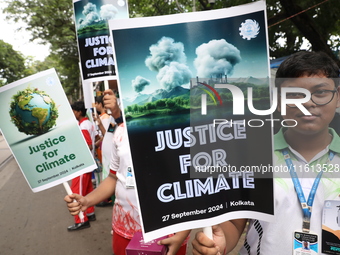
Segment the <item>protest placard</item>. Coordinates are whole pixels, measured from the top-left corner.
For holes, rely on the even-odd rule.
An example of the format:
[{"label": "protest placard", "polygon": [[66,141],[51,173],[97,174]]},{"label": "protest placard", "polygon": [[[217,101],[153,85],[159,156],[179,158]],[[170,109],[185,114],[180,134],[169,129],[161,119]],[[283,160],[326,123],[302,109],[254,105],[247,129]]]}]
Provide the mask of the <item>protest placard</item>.
[{"label": "protest placard", "polygon": [[0,88],[0,101],[2,106],[0,110],[1,121],[0,128],[28,184],[33,192],[38,192],[68,181],[84,173],[93,171],[97,166],[80,130],[72,110],[56,73],[54,69],[50,69],[30,76],[7,85]]},{"label": "protest placard", "polygon": [[[272,165],[272,126],[270,114],[259,116],[250,106],[259,109],[270,109],[269,76],[269,58],[267,36],[265,2],[259,1],[251,4],[218,10],[156,17],[130,19],[122,21],[109,22],[114,45],[119,89],[130,143],[133,165],[145,239],[149,240],[183,230],[209,226],[228,220],[238,218],[254,218],[268,220],[273,219],[273,179],[269,169]],[[249,109],[243,107],[248,102]],[[252,87],[252,92],[246,89]]]},{"label": "protest placard", "polygon": [[84,80],[93,81],[115,79],[116,72],[115,63],[113,56],[113,52],[108,25],[108,20],[128,18],[128,6],[126,0],[120,0],[116,1],[110,0],[73,0],[74,9],[75,23],[77,35],[78,47],[80,58],[82,76]]}]

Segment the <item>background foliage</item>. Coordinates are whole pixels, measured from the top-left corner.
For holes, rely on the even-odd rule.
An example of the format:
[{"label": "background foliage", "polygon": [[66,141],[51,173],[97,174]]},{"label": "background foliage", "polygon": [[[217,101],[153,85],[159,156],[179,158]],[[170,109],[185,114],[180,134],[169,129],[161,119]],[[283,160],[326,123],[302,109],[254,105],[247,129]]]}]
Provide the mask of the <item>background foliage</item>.
[{"label": "background foliage", "polygon": [[[57,71],[67,95],[77,98],[80,94],[79,61],[75,28],[73,18],[73,4],[71,0],[5,0],[7,6],[5,10],[8,19],[16,21],[22,20],[28,24],[27,28],[32,34],[31,40],[39,39],[42,44],[50,44],[51,55],[43,62],[26,59],[19,53],[14,53],[10,46],[0,40],[0,86],[35,72],[54,67]],[[267,8],[270,54],[273,59],[289,55],[300,50],[305,41],[305,50],[323,51],[334,58],[340,67],[339,54],[340,42],[339,38],[340,30],[340,0],[266,0]],[[129,13],[131,18],[171,14],[184,12],[199,11],[229,7],[252,2],[254,0],[217,0],[213,3],[209,3],[209,0],[129,0]]]}]

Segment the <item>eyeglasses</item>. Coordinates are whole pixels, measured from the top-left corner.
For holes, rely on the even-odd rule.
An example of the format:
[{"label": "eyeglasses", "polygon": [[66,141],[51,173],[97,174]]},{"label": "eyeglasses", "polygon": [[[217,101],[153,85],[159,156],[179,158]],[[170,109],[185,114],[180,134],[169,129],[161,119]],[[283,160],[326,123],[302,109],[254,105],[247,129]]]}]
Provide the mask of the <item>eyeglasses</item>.
[{"label": "eyeglasses", "polygon": [[[333,99],[334,98],[334,94],[338,91],[335,89],[333,90],[318,90],[312,93],[311,94],[311,101],[315,104],[320,106],[329,104]],[[289,99],[301,99],[306,97],[307,96],[303,93],[286,93],[286,98]],[[294,104],[288,104],[286,105],[292,108],[298,107]]]}]

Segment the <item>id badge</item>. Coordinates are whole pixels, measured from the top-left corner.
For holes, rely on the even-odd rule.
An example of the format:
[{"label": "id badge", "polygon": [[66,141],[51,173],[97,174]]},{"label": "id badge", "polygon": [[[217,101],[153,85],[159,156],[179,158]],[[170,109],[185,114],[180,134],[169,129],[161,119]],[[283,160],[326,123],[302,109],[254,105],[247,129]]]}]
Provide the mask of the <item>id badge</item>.
[{"label": "id badge", "polygon": [[115,129],[115,124],[114,126],[111,122],[110,125],[108,127],[107,132],[113,133]]},{"label": "id badge", "polygon": [[126,184],[126,188],[134,188],[135,184],[135,181],[133,176],[132,169],[133,168],[129,167],[127,169]]},{"label": "id badge", "polygon": [[296,231],[294,232],[293,241],[293,255],[317,255],[319,250],[319,246],[318,243],[319,239],[317,234],[313,233],[306,233],[301,231]]},{"label": "id badge", "polygon": [[323,209],[322,226],[322,236],[321,249],[323,253],[332,254],[340,254],[340,200],[325,200]]}]

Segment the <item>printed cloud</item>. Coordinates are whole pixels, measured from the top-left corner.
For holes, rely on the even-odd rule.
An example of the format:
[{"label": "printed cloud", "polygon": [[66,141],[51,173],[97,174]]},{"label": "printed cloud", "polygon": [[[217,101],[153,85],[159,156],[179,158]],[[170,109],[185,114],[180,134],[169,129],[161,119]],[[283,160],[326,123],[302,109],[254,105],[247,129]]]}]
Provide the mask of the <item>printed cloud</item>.
[{"label": "printed cloud", "polygon": [[173,38],[166,37],[162,37],[156,44],[151,45],[149,49],[151,55],[146,58],[145,63],[150,70],[158,72],[156,79],[160,82],[161,86],[167,90],[171,90],[173,87],[184,85],[190,82],[190,79],[192,75],[190,70],[186,64],[186,60],[187,58],[184,52],[184,47],[183,43],[179,42],[175,42]]},{"label": "printed cloud", "polygon": [[170,64],[172,62],[186,63],[186,56],[184,52],[184,45],[180,42],[174,42],[174,39],[167,37],[163,37],[155,44],[151,45],[149,49],[151,56],[147,57],[145,63],[148,68],[153,71],[158,71],[165,66]]},{"label": "printed cloud", "polygon": [[89,3],[85,5],[82,13],[83,13],[84,16],[86,16],[90,13],[92,12],[96,12],[96,5],[91,3]]},{"label": "printed cloud", "polygon": [[170,90],[178,86],[180,86],[189,83],[192,76],[192,74],[188,67],[184,64],[183,64],[176,62],[171,62],[170,65],[167,65],[162,68],[159,72],[157,76],[157,79],[160,83],[162,87],[169,91]]},{"label": "printed cloud", "polygon": [[223,39],[219,40],[212,40],[197,47],[196,50],[197,57],[194,61],[194,64],[197,70],[198,77],[205,78],[216,77],[222,75],[231,75],[233,72],[234,66],[241,61],[241,57],[240,52],[235,46],[229,43]]},{"label": "printed cloud", "polygon": [[101,6],[100,14],[101,18],[107,20],[114,19],[118,12],[118,10],[114,5],[110,4],[106,4],[106,5]]},{"label": "printed cloud", "polygon": [[132,79],[132,86],[135,92],[139,93],[143,91],[145,88],[145,86],[150,85],[150,81],[147,79],[143,77],[138,75],[133,81]]},{"label": "printed cloud", "polygon": [[110,4],[106,4],[102,6],[101,6],[99,14],[97,11],[97,7],[95,4],[91,3],[87,3],[84,7],[82,13],[84,17],[78,19],[79,29],[87,26],[95,24],[95,23],[103,20],[107,20],[114,19],[118,13],[119,12],[117,8],[114,5]]}]

